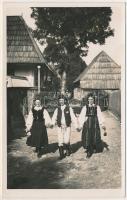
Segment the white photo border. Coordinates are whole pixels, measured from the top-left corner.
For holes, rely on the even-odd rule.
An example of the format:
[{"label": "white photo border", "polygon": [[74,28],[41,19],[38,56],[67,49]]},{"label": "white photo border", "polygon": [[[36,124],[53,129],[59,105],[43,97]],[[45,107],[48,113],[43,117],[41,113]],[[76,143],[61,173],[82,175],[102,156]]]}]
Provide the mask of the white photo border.
[{"label": "white photo border", "polygon": [[[56,2],[50,1],[45,2],[39,1],[13,1],[3,1],[2,6],[2,34],[3,36],[1,41],[2,43],[2,59],[1,68],[2,72],[0,71],[2,75],[1,79],[2,81],[1,92],[0,105],[2,105],[2,114],[1,118],[2,124],[2,129],[1,140],[2,142],[1,147],[2,151],[1,155],[2,159],[2,164],[1,168],[2,172],[2,195],[3,199],[25,199],[61,199],[73,199],[92,198],[90,199],[99,198],[105,198],[112,199],[117,198],[121,199],[126,198],[125,192],[126,188],[126,162],[125,155],[127,155],[127,151],[126,146],[127,138],[125,134],[126,132],[126,113],[127,109],[126,105],[127,101],[126,94],[126,77],[127,73],[126,66],[126,44],[125,47],[125,53],[124,58],[125,62],[125,66],[122,66],[121,75],[121,102],[121,152],[122,158],[121,156],[122,172],[121,170],[122,176],[122,185],[121,189],[86,189],[69,189],[63,190],[59,189],[35,189],[7,189],[7,135],[6,112],[7,114],[6,105],[7,98],[6,95],[6,55],[7,57],[6,50],[6,6],[10,4],[10,7],[13,7],[14,5],[25,4],[30,7],[33,6],[44,7],[42,6],[53,7],[64,7],[87,6],[91,4],[91,7],[102,6],[111,6],[114,2],[95,1],[86,2],[84,1],[74,1],[68,2],[65,0],[64,2],[54,1]],[[122,2],[115,2],[116,4],[124,6],[126,10],[125,2],[121,1]],[[127,32],[126,23],[125,19],[125,27],[122,28],[125,34]],[[125,40],[126,43],[126,37]],[[62,198],[61,196],[62,193]]]}]

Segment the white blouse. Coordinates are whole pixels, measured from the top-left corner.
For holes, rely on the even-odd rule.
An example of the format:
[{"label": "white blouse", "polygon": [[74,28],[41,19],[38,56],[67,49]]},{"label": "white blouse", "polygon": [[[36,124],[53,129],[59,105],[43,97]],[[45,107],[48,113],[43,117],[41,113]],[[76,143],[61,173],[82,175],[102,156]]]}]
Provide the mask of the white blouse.
[{"label": "white blouse", "polygon": [[[81,128],[82,128],[84,123],[87,119],[88,117],[86,115],[86,106],[84,106],[81,111],[80,116],[79,114],[78,121]],[[100,107],[101,106],[97,106],[97,115],[99,123],[99,125],[104,126],[104,121]]]},{"label": "white blouse", "polygon": [[[26,125],[27,129],[30,129],[32,125],[33,121],[33,114],[31,109],[26,120]],[[43,113],[45,121],[45,124],[46,126],[52,123],[51,119],[47,110],[45,108],[43,112]],[[35,108],[33,109],[38,110],[40,109],[35,109]]]}]

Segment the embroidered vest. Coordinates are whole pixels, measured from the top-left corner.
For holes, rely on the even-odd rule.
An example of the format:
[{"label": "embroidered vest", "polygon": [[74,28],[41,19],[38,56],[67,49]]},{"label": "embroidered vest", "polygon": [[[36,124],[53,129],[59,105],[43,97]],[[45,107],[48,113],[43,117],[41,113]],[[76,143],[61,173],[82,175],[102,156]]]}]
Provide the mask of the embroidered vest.
[{"label": "embroidered vest", "polygon": [[44,106],[43,108],[39,110],[35,110],[34,107],[32,109],[33,117],[35,121],[45,122],[43,113],[44,111]]},{"label": "embroidered vest", "polygon": [[[71,119],[69,106],[66,106],[64,110],[65,122],[67,127],[69,127],[71,123]],[[57,124],[59,128],[61,125],[62,111],[60,107],[58,107],[57,121]]]},{"label": "embroidered vest", "polygon": [[95,105],[96,106],[92,106],[86,105],[86,116],[97,116],[97,106]]}]

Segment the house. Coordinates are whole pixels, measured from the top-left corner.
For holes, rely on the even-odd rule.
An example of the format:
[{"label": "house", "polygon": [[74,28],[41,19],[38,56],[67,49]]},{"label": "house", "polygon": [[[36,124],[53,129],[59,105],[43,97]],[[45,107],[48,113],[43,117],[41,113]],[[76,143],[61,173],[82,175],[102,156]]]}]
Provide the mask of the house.
[{"label": "house", "polygon": [[[119,102],[117,105],[117,109],[118,107],[120,108],[120,93],[121,73],[121,67],[114,61],[103,51],[98,54],[84,71],[78,76],[74,82],[74,84],[78,84],[78,85],[77,89],[76,87],[74,93],[74,97],[77,98],[81,99],[85,97],[89,92],[93,92],[98,96],[98,104],[101,104],[101,102],[99,102],[101,100],[101,96],[107,94],[107,95],[118,92],[119,94],[118,100]],[[110,99],[109,97],[109,102],[102,102],[104,103],[108,103],[110,107]]]},{"label": "house", "polygon": [[26,24],[22,16],[7,16],[7,88],[8,110],[8,115],[11,115],[13,119],[13,122],[20,121],[27,115],[31,106],[33,98],[35,93],[42,91],[46,91],[51,92],[49,91],[55,90],[56,75],[52,68],[47,64],[37,44],[33,37],[31,32],[29,28]]}]

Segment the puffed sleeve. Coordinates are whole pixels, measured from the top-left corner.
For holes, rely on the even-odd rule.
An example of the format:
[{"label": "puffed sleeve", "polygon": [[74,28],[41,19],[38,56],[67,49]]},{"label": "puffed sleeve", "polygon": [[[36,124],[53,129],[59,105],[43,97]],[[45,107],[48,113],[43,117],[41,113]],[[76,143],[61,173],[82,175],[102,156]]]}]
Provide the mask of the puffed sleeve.
[{"label": "puffed sleeve", "polygon": [[87,119],[86,114],[86,107],[85,105],[82,109],[80,114],[78,118],[78,122],[80,127],[82,128],[84,123]]},{"label": "puffed sleeve", "polygon": [[100,107],[101,106],[97,106],[97,113],[99,124],[99,125],[104,126],[104,120]]},{"label": "puffed sleeve", "polygon": [[45,109],[44,108],[44,113],[45,125],[51,124],[51,119],[47,110]]},{"label": "puffed sleeve", "polygon": [[31,109],[26,120],[26,126],[28,130],[30,130],[33,122],[33,114]]},{"label": "puffed sleeve", "polygon": [[71,119],[76,129],[77,128],[78,128],[77,118],[76,117],[74,113],[72,108],[70,106],[70,111]]},{"label": "puffed sleeve", "polygon": [[55,125],[57,120],[57,117],[58,109],[56,108],[53,115],[52,120],[52,125]]}]

